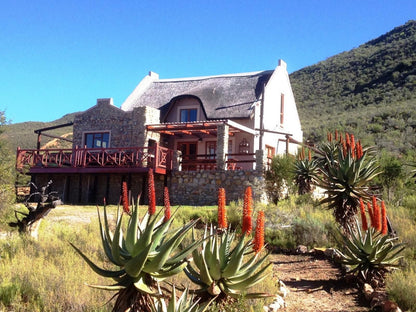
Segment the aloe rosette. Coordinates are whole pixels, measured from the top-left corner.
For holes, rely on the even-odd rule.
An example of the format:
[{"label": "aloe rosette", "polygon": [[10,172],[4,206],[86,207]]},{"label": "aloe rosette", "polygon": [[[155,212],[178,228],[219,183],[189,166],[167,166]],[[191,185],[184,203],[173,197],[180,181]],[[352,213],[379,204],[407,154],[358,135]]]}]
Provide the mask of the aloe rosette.
[{"label": "aloe rosette", "polygon": [[[184,271],[191,281],[199,286],[200,297],[205,298],[211,298],[216,295],[219,300],[229,297],[237,298],[243,295],[247,298],[258,298],[271,296],[269,294],[263,293],[247,293],[247,289],[257,284],[268,276],[267,270],[271,263],[265,264],[268,254],[261,257],[260,254],[254,251],[252,241],[245,242],[245,235],[241,235],[239,240],[235,245],[236,233],[228,230],[222,230],[218,233],[215,227],[211,227],[209,233],[206,227],[203,238],[202,248],[196,249],[192,252],[193,262],[188,263]],[[244,257],[251,254],[251,257],[245,262]]]},{"label": "aloe rosette", "polygon": [[151,215],[147,212],[140,223],[139,219],[138,206],[136,205],[128,222],[125,236],[123,232],[123,214],[118,210],[116,226],[113,233],[110,229],[105,205],[104,210],[103,222],[99,211],[98,211],[100,230],[103,248],[108,259],[114,265],[119,267],[119,270],[112,271],[101,268],[94,263],[78,248],[72,244],[74,248],[95,272],[104,277],[112,278],[116,283],[109,285],[89,285],[101,289],[119,291],[116,305],[113,310],[115,311],[121,307],[129,308],[140,302],[150,307],[149,296],[160,296],[161,294],[157,287],[158,282],[181,272],[187,264],[187,258],[200,244],[201,240],[195,241],[190,245],[180,250],[178,247],[189,230],[191,230],[198,220],[191,221],[179,229],[172,231],[170,229],[173,217],[165,222],[156,215]]},{"label": "aloe rosette", "polygon": [[395,268],[399,266],[399,260],[403,257],[399,254],[405,249],[404,243],[397,243],[398,237],[391,237],[388,235],[384,235],[372,227],[368,228],[366,231],[362,231],[356,219],[356,225],[354,229],[349,225],[347,225],[349,236],[345,235],[341,235],[343,239],[344,247],[342,252],[337,250],[342,264],[346,265],[351,269],[350,273],[357,275],[366,282],[370,282],[375,279],[382,280],[382,275],[387,268]]}]

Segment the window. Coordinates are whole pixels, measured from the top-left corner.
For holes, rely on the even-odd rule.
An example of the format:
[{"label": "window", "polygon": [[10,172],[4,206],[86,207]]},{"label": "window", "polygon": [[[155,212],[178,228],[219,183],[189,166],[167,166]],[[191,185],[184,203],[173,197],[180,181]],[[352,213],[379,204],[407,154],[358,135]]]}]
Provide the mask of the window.
[{"label": "window", "polygon": [[108,148],[109,146],[109,141],[110,133],[108,132],[99,132],[95,133],[86,133],[85,136],[85,146],[88,148]]},{"label": "window", "polygon": [[281,97],[280,112],[280,124],[283,125],[284,123],[284,95],[282,92]]},{"label": "window", "polygon": [[197,109],[195,108],[193,109],[181,109],[180,112],[180,122],[188,122],[197,121]]}]

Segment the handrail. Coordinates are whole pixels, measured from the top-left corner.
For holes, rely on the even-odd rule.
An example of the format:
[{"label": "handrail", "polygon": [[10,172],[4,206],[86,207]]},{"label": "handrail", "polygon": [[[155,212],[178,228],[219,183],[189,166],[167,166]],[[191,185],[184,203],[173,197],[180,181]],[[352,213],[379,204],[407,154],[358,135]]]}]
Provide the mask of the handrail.
[{"label": "handrail", "polygon": [[30,168],[35,167],[51,168],[58,167],[60,168],[65,167],[81,168],[100,167],[120,168],[118,167],[160,168],[168,170],[172,169],[172,150],[157,145],[150,147],[132,147],[110,148],[82,148],[76,147],[72,149],[17,149],[16,166],[17,170],[23,170],[23,168],[29,166]]}]

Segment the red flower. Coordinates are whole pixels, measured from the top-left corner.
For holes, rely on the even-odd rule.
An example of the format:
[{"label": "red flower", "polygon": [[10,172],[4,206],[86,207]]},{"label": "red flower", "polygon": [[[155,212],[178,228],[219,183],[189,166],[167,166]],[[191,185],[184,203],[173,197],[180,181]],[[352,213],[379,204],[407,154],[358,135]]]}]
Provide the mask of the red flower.
[{"label": "red flower", "polygon": [[164,214],[164,222],[166,222],[170,219],[171,215],[171,208],[170,203],[169,192],[167,187],[165,187],[164,190],[164,209],[165,207]]},{"label": "red flower", "polygon": [[148,211],[150,215],[154,215],[156,211],[156,200],[155,189],[154,180],[153,171],[150,167],[148,174]]},{"label": "red flower", "polygon": [[225,189],[223,188],[219,188],[218,195],[218,228],[221,229],[226,229],[227,227],[227,222],[225,206],[226,201],[225,196]]},{"label": "red flower", "polygon": [[376,199],[373,195],[373,209],[374,223],[373,227],[378,231],[380,232],[382,228],[381,222],[380,207],[380,205],[379,207],[376,201]]},{"label": "red flower", "polygon": [[353,134],[352,133],[350,137],[351,143],[351,154],[353,159],[357,158],[356,157],[356,152],[355,139]]},{"label": "red flower", "polygon": [[360,210],[361,214],[362,226],[364,231],[367,231],[368,227],[365,211],[365,206],[363,201],[360,197]]},{"label": "red flower", "polygon": [[373,226],[373,229],[375,225],[374,214],[372,209],[370,203],[367,203],[367,207],[369,214],[372,228]]},{"label": "red flower", "polygon": [[256,227],[255,231],[254,244],[253,248],[256,253],[259,253],[262,249],[264,245],[264,230],[265,218],[264,213],[263,211],[259,211],[257,217]]},{"label": "red flower", "polygon": [[385,204],[383,200],[381,203],[381,213],[382,223],[382,227],[381,231],[382,235],[387,235],[388,231],[387,219],[386,210]]},{"label": "red flower", "polygon": [[130,213],[129,204],[128,193],[127,182],[123,181],[122,186],[122,203],[124,212],[129,213]]},{"label": "red flower", "polygon": [[252,202],[253,204],[252,195],[252,187],[248,186],[245,191],[243,207],[243,213],[242,228],[242,232],[247,235],[250,235],[252,230]]}]

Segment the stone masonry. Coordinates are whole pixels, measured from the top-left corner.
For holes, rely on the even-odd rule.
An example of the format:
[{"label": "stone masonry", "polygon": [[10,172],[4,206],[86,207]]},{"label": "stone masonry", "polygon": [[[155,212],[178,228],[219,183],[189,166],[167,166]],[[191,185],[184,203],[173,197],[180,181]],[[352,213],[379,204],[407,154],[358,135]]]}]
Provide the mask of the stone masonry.
[{"label": "stone masonry", "polygon": [[245,188],[250,185],[253,190],[253,196],[254,200],[263,202],[266,201],[264,182],[264,177],[262,172],[253,170],[251,171],[211,171],[199,170],[201,171],[180,171],[172,172],[172,174],[168,179],[168,185],[170,193],[170,197],[172,205],[217,205],[217,196],[219,187],[225,187],[227,203],[234,201],[243,200]]}]

